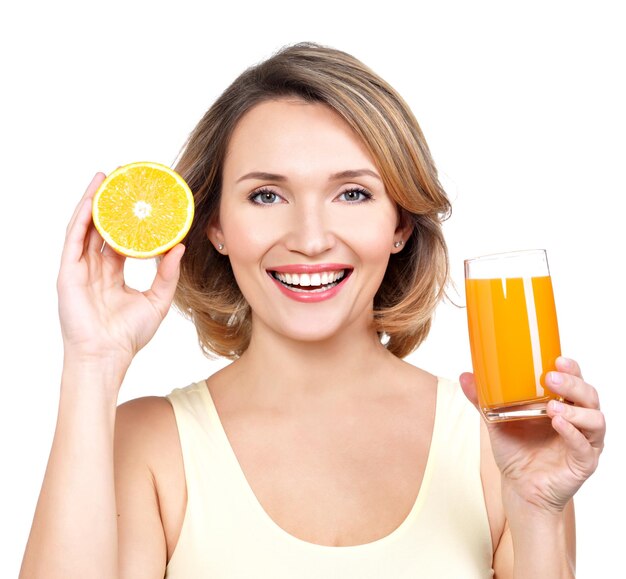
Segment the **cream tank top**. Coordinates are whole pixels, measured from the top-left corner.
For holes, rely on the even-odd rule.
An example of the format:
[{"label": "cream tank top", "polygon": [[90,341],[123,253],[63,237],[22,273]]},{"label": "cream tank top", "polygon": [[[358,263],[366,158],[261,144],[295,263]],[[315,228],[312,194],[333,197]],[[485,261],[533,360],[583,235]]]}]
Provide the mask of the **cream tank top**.
[{"label": "cream tank top", "polygon": [[492,577],[492,545],[480,475],[480,418],[457,384],[440,378],[438,384],[435,419],[429,455],[419,493],[411,510],[403,522],[390,534],[376,541],[356,546],[322,546],[296,538],[277,525],[262,508],[248,483],[225,433],[205,381],[172,391],[168,397],[173,407],[180,437],[188,495],[186,511],[178,543],[166,570],[166,579],[250,579],[255,578],[288,579],[381,579],[412,578],[479,579]]}]

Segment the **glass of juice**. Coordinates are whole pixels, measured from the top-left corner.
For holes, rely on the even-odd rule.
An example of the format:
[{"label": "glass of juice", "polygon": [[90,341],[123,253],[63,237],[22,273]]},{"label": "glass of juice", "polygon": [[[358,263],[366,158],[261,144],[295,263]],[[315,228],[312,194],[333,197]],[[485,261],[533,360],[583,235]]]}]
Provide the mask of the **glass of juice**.
[{"label": "glass of juice", "polygon": [[467,311],[471,352],[480,409],[487,420],[492,422],[545,416],[547,403],[554,398],[560,399],[545,386],[546,373],[555,369],[555,362],[560,353],[560,342],[552,284],[545,250],[528,250],[483,256],[465,260],[465,276]]}]

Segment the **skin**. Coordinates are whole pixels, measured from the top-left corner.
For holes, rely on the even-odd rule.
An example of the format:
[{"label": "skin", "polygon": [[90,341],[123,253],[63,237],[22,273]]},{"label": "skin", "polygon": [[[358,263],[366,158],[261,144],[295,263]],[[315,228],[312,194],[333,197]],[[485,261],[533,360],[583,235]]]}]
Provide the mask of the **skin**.
[{"label": "skin", "polygon": [[[410,235],[376,175],[376,166],[358,139],[337,115],[322,105],[283,99],[259,104],[241,119],[232,138],[224,168],[221,212],[206,234],[229,257],[238,282],[254,313],[251,345],[241,357],[206,381],[232,446],[253,491],[271,518],[285,531],[301,539],[325,545],[356,545],[389,535],[404,520],[417,496],[427,459],[435,411],[436,377],[394,357],[381,345],[371,324],[372,300],[397,241]],[[162,577],[179,536],[186,505],[186,489],[179,441],[171,406],[164,398],[143,398],[115,407],[119,388],[133,356],[150,340],[170,306],[183,248],[177,245],[161,262],[151,290],[141,293],[124,286],[122,257],[105,247],[90,223],[89,201],[104,176],[99,174],[91,184],[69,225],[59,278],[59,300],[65,350],[58,426],[23,565],[22,577]],[[492,537],[496,577],[573,577],[574,542],[572,496],[596,467],[606,430],[595,390],[583,380],[577,363],[560,358],[549,386],[575,405],[550,408],[550,420],[484,426],[481,438],[481,473]],[[353,271],[336,297],[313,304],[297,302],[281,293],[266,271],[287,264],[343,263]],[[369,169],[374,175],[329,180],[329,176],[348,169]],[[474,376],[464,373],[460,382],[468,398],[475,404]],[[240,179],[253,171],[277,173],[284,179]],[[266,451],[256,448],[249,432],[256,438],[277,441]],[[358,185],[373,194],[371,201],[345,191]],[[350,433],[350,448],[340,444]],[[255,196],[263,186],[266,196]]]}]

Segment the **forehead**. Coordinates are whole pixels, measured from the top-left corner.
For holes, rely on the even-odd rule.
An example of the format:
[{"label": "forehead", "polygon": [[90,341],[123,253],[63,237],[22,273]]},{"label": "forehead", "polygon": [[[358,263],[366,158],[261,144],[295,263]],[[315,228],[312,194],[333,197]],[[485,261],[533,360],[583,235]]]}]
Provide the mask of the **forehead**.
[{"label": "forehead", "polygon": [[256,105],[244,114],[237,124],[230,139],[224,166],[224,178],[234,171],[248,170],[279,171],[337,171],[354,168],[355,164],[362,168],[367,167],[376,171],[376,166],[363,141],[340,115],[324,103],[312,103],[301,100],[285,99],[266,101]]}]

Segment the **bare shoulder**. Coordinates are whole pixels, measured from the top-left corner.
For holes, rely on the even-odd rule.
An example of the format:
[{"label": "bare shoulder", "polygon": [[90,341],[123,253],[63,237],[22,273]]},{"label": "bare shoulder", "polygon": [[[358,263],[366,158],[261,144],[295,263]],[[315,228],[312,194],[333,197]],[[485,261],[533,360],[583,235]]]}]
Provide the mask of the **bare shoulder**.
[{"label": "bare shoulder", "polygon": [[153,566],[157,560],[160,573],[172,554],[179,536],[186,506],[186,488],[182,455],[176,422],[172,406],[166,398],[153,396],[135,399],[120,405],[117,410],[115,440],[115,469],[121,566],[133,570],[144,565]]},{"label": "bare shoulder", "polygon": [[394,355],[390,367],[382,370],[388,375],[392,375],[397,378],[408,387],[412,389],[425,389],[432,390],[437,388],[438,377],[415,365],[402,359],[396,358]]},{"label": "bare shoulder", "polygon": [[153,396],[135,399],[127,402],[118,407],[116,419],[116,441],[115,446],[117,459],[129,458],[135,463],[145,464],[154,477],[157,485],[163,481],[163,477],[167,477],[178,470],[182,470],[182,455],[176,422],[172,406],[166,398]]},{"label": "bare shoulder", "polygon": [[161,448],[162,443],[179,444],[176,423],[172,407],[165,397],[150,396],[131,400],[120,405],[117,410],[116,423],[116,438],[121,448],[129,446],[141,446],[146,453]]}]

